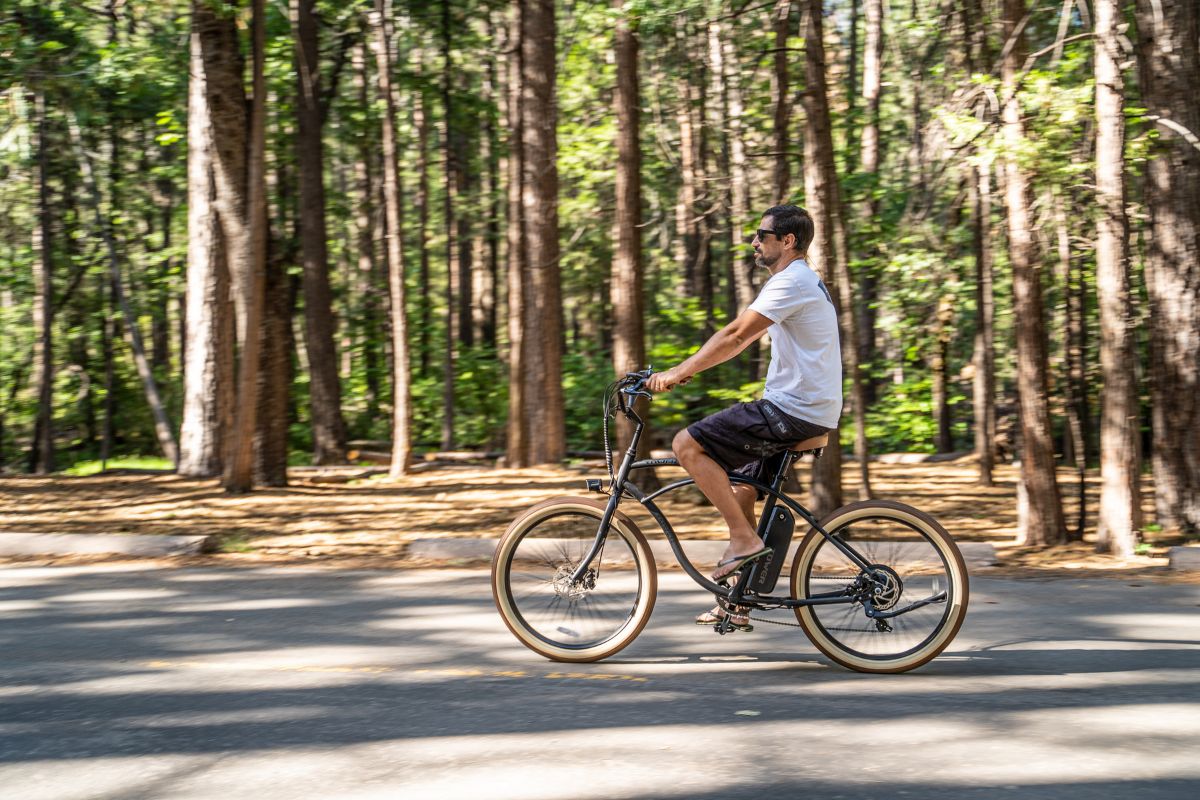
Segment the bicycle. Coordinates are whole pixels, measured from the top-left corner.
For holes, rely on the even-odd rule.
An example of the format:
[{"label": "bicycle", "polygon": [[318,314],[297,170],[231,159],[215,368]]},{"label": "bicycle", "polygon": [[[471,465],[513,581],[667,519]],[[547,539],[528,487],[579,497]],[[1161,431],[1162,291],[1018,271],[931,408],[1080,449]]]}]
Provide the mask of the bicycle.
[{"label": "bicycle", "polygon": [[[647,494],[629,479],[634,470],[679,465],[674,457],[637,460],[636,453],[645,424],[635,410],[636,397],[652,397],[643,387],[651,370],[627,374],[606,389],[604,415],[605,458],[610,481],[606,490],[599,478],[585,481],[589,492],[607,494],[607,500],[572,496],[549,499],[518,515],[499,542],[492,563],[492,593],[503,622],[524,646],[554,661],[591,662],[612,656],[630,644],[649,622],[657,594],[656,564],[645,535],[619,505],[627,497],[639,503],[659,525],[683,571],[717,599],[725,613],[713,627],[721,635],[734,630],[730,614],[792,609],[796,623],[753,617],[754,621],[799,626],[822,654],[853,671],[881,673],[905,672],[929,662],[947,647],[963,624],[968,602],[968,574],[960,551],[948,533],[930,515],[898,502],[868,499],[841,507],[820,520],[780,489],[791,464],[806,452],[819,458],[826,437],[803,441],[787,452],[770,485],[730,472],[731,481],[753,486],[764,500],[757,531],[772,552],[715,583],[699,571],[686,556],[673,528],[654,500],[694,483],[689,477]],[[615,471],[607,422],[618,410],[635,424],[633,435],[619,467]],[[793,559],[786,597],[773,595],[798,516],[810,526]]]}]

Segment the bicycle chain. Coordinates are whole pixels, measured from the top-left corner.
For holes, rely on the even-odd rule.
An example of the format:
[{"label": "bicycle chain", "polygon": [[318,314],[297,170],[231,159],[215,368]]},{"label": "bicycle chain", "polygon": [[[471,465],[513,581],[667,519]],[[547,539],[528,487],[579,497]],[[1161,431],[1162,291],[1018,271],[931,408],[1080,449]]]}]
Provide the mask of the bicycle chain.
[{"label": "bicycle chain", "polygon": [[[790,627],[803,627],[798,623],[792,623],[747,615],[747,618],[753,621]],[[826,626],[825,629],[830,631],[845,632],[859,632],[874,633],[878,631],[869,628],[865,629],[834,627],[830,627]],[[848,576],[820,576],[812,575],[810,579],[819,580],[836,580],[849,581],[854,579]]]}]

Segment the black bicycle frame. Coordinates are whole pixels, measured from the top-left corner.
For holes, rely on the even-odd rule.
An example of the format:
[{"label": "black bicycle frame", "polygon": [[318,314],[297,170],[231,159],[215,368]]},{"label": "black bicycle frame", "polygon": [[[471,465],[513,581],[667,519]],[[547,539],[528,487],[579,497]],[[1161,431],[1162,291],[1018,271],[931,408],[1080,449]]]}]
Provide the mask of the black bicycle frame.
[{"label": "black bicycle frame", "polygon": [[[609,498],[591,548],[570,577],[573,583],[580,581],[604,546],[613,517],[623,496],[627,495],[640,503],[651,515],[662,529],[681,568],[698,584],[715,595],[726,598],[732,603],[773,607],[793,608],[805,606],[864,602],[867,617],[886,618],[897,614],[877,611],[871,605],[869,593],[849,594],[843,590],[814,595],[804,599],[784,598],[742,593],[742,581],[731,587],[721,586],[698,571],[684,553],[680,541],[663,512],[654,504],[654,499],[674,490],[695,483],[690,477],[671,484],[647,495],[628,480],[631,470],[667,466],[679,466],[675,458],[635,460],[637,449],[645,423],[628,402],[620,408],[636,425],[627,449],[609,487]],[[770,486],[737,474],[729,474],[730,481],[747,485],[765,493],[766,499],[763,511],[759,519],[758,532],[761,538],[776,502],[781,501],[791,510],[798,514],[868,576],[874,572],[873,567],[846,543],[828,533],[808,510],[778,490],[797,454],[789,450],[785,456]],[[905,608],[900,613],[913,609]]]}]

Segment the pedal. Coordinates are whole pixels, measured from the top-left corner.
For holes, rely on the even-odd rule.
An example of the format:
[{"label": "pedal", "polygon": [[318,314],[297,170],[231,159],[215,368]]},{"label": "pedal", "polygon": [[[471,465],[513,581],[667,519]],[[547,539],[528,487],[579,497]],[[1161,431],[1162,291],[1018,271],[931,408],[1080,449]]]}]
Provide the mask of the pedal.
[{"label": "pedal", "polygon": [[772,511],[764,541],[765,545],[772,548],[772,552],[754,563],[747,584],[749,592],[764,595],[774,590],[791,542],[795,526],[795,518],[788,508],[777,506]]}]

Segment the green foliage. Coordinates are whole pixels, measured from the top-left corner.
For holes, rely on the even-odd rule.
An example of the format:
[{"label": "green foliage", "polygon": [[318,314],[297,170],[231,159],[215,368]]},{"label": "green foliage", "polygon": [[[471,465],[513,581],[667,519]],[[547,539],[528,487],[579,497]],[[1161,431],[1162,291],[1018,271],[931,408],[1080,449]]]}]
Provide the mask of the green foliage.
[{"label": "green foliage", "polygon": [[[918,377],[888,387],[867,413],[867,436],[872,445],[872,452],[935,452],[936,424],[932,409],[931,382],[926,374],[917,373]],[[953,436],[960,443],[965,442],[968,429],[966,419],[959,419],[952,427]],[[952,410],[967,405],[968,398],[960,392],[951,391],[947,401]]]}]

